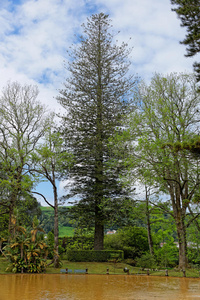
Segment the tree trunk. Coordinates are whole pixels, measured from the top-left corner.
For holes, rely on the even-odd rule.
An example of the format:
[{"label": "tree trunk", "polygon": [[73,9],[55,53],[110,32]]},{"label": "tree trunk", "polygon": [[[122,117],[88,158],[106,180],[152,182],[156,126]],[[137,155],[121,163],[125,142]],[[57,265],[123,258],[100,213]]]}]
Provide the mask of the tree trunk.
[{"label": "tree trunk", "polygon": [[96,218],[95,225],[94,243],[94,250],[103,250],[104,234],[104,224],[103,226],[98,218]]},{"label": "tree trunk", "polygon": [[148,241],[150,253],[152,255],[154,255],[153,243],[151,231],[150,215],[149,207],[149,203],[148,192],[147,187],[145,187],[146,195],[146,211],[147,225]]},{"label": "tree trunk", "polygon": [[96,156],[95,167],[96,187],[97,191],[95,191],[95,199],[96,197],[95,204],[95,224],[94,245],[94,250],[103,250],[104,235],[103,214],[103,209],[101,205],[104,194],[103,189],[103,130],[102,109],[102,105],[103,107],[102,100],[102,60],[101,37],[101,24],[99,24],[98,41],[98,58],[97,56],[98,61],[97,76],[98,76],[97,91],[97,105],[96,128]]},{"label": "tree trunk", "polygon": [[184,270],[186,269],[188,263],[187,258],[187,248],[186,231],[184,221],[179,219],[179,220],[176,221],[177,232],[178,236],[179,252],[179,269]]},{"label": "tree trunk", "polygon": [[58,239],[59,235],[58,218],[58,201],[57,188],[55,182],[55,178],[54,180],[54,184],[53,188],[54,192],[54,252],[55,250],[54,257],[54,267],[57,268],[59,267],[59,254],[58,247],[59,243]]},{"label": "tree trunk", "polygon": [[151,231],[151,227],[149,217],[149,215],[147,215],[147,225],[148,239],[150,254],[153,255],[154,255],[153,243]]},{"label": "tree trunk", "polygon": [[13,226],[12,222],[12,218],[14,214],[14,211],[16,199],[14,198],[16,198],[14,192],[11,196],[11,198],[9,208],[9,223],[8,230],[12,237],[14,234]]},{"label": "tree trunk", "polygon": [[102,209],[100,203],[100,199],[98,202],[96,199],[95,210],[95,225],[94,242],[94,250],[103,250],[104,238],[104,231],[103,216]]},{"label": "tree trunk", "polygon": [[[178,238],[179,252],[179,269],[184,270],[186,269],[188,263],[187,256],[187,249],[186,230],[185,221],[186,211],[188,207],[188,203],[189,202],[184,199],[188,199],[188,189],[187,174],[188,173],[184,174],[185,180],[184,184],[181,184],[181,176],[179,172],[173,174],[173,179],[168,179],[168,189],[171,199],[173,210],[173,216],[175,221]],[[175,156],[175,160],[176,170],[179,170],[179,164],[176,158],[176,153]],[[170,178],[170,174],[168,172],[168,178]]]},{"label": "tree trunk", "polygon": [[10,234],[12,234],[12,216],[14,212],[14,203],[11,201],[9,208],[9,224],[8,229]]}]

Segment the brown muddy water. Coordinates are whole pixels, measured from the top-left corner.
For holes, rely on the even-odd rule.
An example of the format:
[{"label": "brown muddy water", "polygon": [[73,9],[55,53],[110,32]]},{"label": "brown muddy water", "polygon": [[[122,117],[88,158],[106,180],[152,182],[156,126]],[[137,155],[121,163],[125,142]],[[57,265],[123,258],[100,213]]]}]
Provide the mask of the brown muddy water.
[{"label": "brown muddy water", "polygon": [[162,300],[181,300],[190,299],[200,300],[200,279],[161,277],[127,275],[97,275],[45,274],[27,275],[29,274],[18,274],[16,275],[0,275],[0,300],[65,300],[63,299],[72,300],[135,300],[147,300],[151,299]]}]

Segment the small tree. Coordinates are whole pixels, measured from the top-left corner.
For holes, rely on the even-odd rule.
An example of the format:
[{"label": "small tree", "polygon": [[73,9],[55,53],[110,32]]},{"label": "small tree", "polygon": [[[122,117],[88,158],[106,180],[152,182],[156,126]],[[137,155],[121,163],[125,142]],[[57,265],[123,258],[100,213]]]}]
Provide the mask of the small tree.
[{"label": "small tree", "polygon": [[[32,155],[32,159],[35,165],[31,172],[36,172],[42,177],[48,180],[52,186],[54,198],[54,204],[49,203],[44,195],[43,198],[49,206],[50,205],[54,210],[54,248],[55,252],[54,259],[54,266],[59,267],[58,239],[59,235],[58,214],[58,207],[59,203],[56,179],[58,179],[61,175],[61,173],[65,172],[65,174],[72,163],[72,155],[63,150],[63,140],[61,137],[59,132],[53,132],[53,128],[49,128],[46,132],[45,137],[43,144],[39,147],[37,149]],[[38,194],[40,193],[34,192]]]}]

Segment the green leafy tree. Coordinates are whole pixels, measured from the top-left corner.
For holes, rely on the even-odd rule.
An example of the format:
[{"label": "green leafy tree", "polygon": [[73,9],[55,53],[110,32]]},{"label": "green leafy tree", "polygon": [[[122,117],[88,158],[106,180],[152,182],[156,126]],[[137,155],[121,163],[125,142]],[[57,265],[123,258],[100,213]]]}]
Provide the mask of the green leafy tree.
[{"label": "green leafy tree", "polygon": [[[48,180],[52,186],[54,199],[54,203],[52,204],[47,200],[45,196],[40,194],[43,198],[48,205],[54,209],[54,248],[55,252],[54,259],[54,266],[59,268],[58,251],[58,245],[59,247],[58,238],[59,234],[58,213],[58,208],[59,202],[58,195],[57,184],[56,180],[60,177],[61,173],[66,173],[68,169],[72,163],[72,155],[67,152],[63,150],[63,140],[58,132],[53,132],[53,128],[47,128],[44,141],[40,147],[39,146],[33,154],[32,152],[32,160],[35,166],[31,172],[36,172],[42,177]],[[38,194],[40,193],[35,192],[34,193]]]},{"label": "green leafy tree", "polygon": [[181,74],[172,74],[166,77],[157,74],[153,77],[149,86],[141,85],[138,97],[138,109],[134,112],[130,118],[130,134],[135,142],[131,144],[133,157],[132,158],[134,168],[139,170],[138,175],[141,179],[159,186],[161,192],[164,192],[170,196],[170,202],[173,212],[169,211],[175,221],[178,238],[179,248],[179,268],[184,269],[187,265],[187,255],[186,226],[188,226],[186,219],[186,213],[189,208],[195,194],[195,190],[199,189],[200,183],[199,177],[200,173],[199,164],[199,158],[195,158],[185,150],[179,152],[175,151],[173,145],[177,142],[183,143],[198,133],[199,119],[199,114],[198,107],[200,102],[200,98],[197,89],[196,80],[193,75]]},{"label": "green leafy tree", "polygon": [[28,190],[32,188],[32,181],[28,173],[27,166],[30,162],[31,154],[37,144],[44,133],[46,123],[45,112],[45,107],[38,102],[36,99],[38,95],[38,90],[36,86],[26,85],[22,86],[16,82],[8,83],[6,87],[4,88],[0,97],[0,154],[1,174],[3,174],[0,178],[0,189],[1,197],[0,204],[4,211],[9,213],[9,231],[11,227],[11,218],[18,199],[19,199],[22,192],[24,193]]},{"label": "green leafy tree", "polygon": [[[187,49],[187,54],[184,56],[189,57],[194,56],[200,53],[200,0],[171,0],[171,3],[176,6],[172,10],[176,12],[181,21],[181,26],[186,27],[187,31],[186,37],[185,38],[181,43],[187,46],[186,51]],[[200,81],[200,63],[195,62],[194,65],[194,69],[196,72],[197,76],[197,80]]]},{"label": "green leafy tree", "polygon": [[130,109],[130,104],[129,91],[134,85],[133,79],[127,75],[128,69],[130,64],[128,58],[130,50],[127,44],[123,43],[119,46],[113,43],[113,36],[110,32],[111,24],[108,15],[101,13],[91,16],[83,27],[83,36],[79,37],[80,44],[74,45],[69,53],[69,62],[67,67],[69,76],[64,85],[64,89],[60,91],[59,102],[66,110],[66,114],[62,116],[63,124],[63,131],[66,142],[66,146],[72,151],[76,161],[75,167],[70,170],[72,185],[70,196],[76,196],[76,205],[79,210],[79,214],[83,215],[87,218],[88,222],[92,221],[95,228],[94,249],[98,250],[103,249],[104,226],[111,214],[111,206],[114,207],[122,198],[124,190],[119,181],[120,170],[120,162],[118,162],[118,166],[108,167],[107,162],[114,159],[114,155],[108,145],[108,140],[115,130],[120,132],[120,126],[123,118]]},{"label": "green leafy tree", "polygon": [[26,197],[20,197],[20,200],[18,200],[16,205],[18,217],[18,221],[20,225],[22,225],[27,228],[28,227],[32,226],[33,220],[33,218],[36,216],[38,219],[41,215],[41,207],[36,198],[35,198],[31,195],[27,194]]}]

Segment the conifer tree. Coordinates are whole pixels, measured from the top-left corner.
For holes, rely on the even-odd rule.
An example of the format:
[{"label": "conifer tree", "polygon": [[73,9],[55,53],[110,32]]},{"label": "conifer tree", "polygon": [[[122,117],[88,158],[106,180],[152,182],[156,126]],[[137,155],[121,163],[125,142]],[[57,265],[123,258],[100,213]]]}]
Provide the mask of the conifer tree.
[{"label": "conifer tree", "polygon": [[[187,31],[186,37],[185,38],[181,43],[187,46],[186,51],[187,49],[187,53],[185,56],[187,57],[191,57],[196,55],[196,54],[200,53],[200,0],[171,0],[172,5],[176,5],[172,10],[176,12],[181,21],[181,26],[186,27]],[[200,81],[200,63],[196,62],[195,62],[193,66],[196,73],[197,80]]]},{"label": "conifer tree", "polygon": [[133,77],[128,75],[130,63],[128,56],[131,50],[125,42],[119,46],[113,43],[114,35],[110,33],[111,23],[109,16],[101,13],[91,16],[83,26],[83,36],[80,37],[80,44],[73,45],[69,54],[70,58],[67,67],[70,75],[66,80],[63,91],[62,89],[58,98],[59,103],[65,108],[65,113],[62,117],[63,125],[63,131],[67,146],[73,154],[76,160],[75,166],[71,169],[70,173],[73,184],[70,194],[77,197],[76,208],[81,216],[85,216],[88,223],[92,221],[95,227],[94,242],[94,249],[97,250],[103,249],[104,225],[113,212],[112,208],[116,208],[125,193],[125,190],[119,180],[120,171],[120,162],[111,164],[110,161],[117,161],[112,150],[108,145],[109,139],[115,131],[120,131],[122,122],[127,113],[131,110],[130,89],[135,85]]}]

